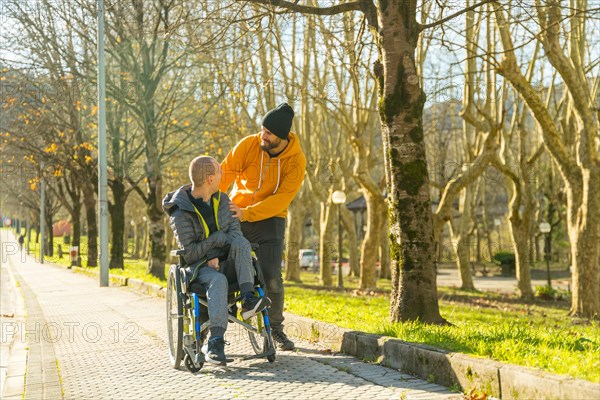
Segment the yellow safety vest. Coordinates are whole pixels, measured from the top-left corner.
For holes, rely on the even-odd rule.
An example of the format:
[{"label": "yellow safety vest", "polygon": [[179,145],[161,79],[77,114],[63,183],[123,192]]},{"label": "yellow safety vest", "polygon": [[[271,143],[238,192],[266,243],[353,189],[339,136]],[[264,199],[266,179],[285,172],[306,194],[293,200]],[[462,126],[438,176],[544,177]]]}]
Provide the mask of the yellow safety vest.
[{"label": "yellow safety vest", "polygon": [[[220,191],[217,192],[217,197],[213,199],[213,208],[217,230],[220,230],[218,219],[218,211],[220,199]],[[197,215],[199,219],[203,226],[206,237],[204,239],[208,238],[208,237],[210,233],[209,228],[205,220],[200,213],[193,203],[192,204]]]}]

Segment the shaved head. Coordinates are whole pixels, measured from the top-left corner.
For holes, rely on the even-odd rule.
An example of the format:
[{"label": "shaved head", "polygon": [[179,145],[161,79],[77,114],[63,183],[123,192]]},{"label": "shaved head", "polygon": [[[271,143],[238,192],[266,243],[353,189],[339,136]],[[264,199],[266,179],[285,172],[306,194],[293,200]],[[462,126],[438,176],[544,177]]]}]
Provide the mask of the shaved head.
[{"label": "shaved head", "polygon": [[199,187],[203,185],[207,180],[210,175],[214,175],[218,170],[219,163],[212,157],[208,156],[199,156],[192,160],[189,166],[189,175],[190,179],[194,186]]}]

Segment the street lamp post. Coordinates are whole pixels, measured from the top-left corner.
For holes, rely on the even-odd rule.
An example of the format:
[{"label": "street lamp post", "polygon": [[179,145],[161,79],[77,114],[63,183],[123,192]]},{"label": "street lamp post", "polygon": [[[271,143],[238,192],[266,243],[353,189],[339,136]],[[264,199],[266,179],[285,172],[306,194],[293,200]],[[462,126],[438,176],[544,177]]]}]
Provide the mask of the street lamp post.
[{"label": "street lamp post", "polygon": [[550,263],[550,239],[551,225],[545,221],[540,223],[539,228],[541,233],[545,234],[545,247],[544,245],[545,252],[545,256],[547,271],[547,281],[548,287],[551,287]]},{"label": "street lamp post", "polygon": [[107,287],[109,283],[109,256],[108,251],[109,247],[108,238],[108,211],[107,188],[107,144],[106,121],[106,107],[105,102],[106,94],[105,71],[104,36],[104,0],[97,0],[97,27],[98,79],[98,170],[98,194],[99,248],[99,258],[100,264],[99,283],[100,287]]},{"label": "street lamp post", "polygon": [[346,196],[344,192],[340,190],[338,190],[333,193],[332,198],[333,203],[337,205],[338,217],[338,287],[343,288],[342,263],[342,245],[341,222],[341,206],[346,200]]},{"label": "street lamp post", "polygon": [[501,221],[499,218],[495,218],[494,220],[494,224],[497,230],[498,242],[498,252],[502,251],[501,247],[501,242],[500,229]]},{"label": "street lamp post", "polygon": [[40,208],[40,245],[41,243],[40,250],[40,263],[42,264],[44,263],[46,234],[45,233],[45,183],[43,175],[44,169],[44,162],[41,162],[40,183],[41,181]]}]

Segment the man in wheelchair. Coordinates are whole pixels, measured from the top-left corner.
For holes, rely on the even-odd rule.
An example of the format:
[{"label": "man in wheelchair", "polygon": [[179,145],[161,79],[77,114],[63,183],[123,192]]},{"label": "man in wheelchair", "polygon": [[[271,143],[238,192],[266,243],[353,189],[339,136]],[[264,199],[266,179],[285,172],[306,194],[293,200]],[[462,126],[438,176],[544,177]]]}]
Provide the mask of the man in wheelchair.
[{"label": "man in wheelchair", "polygon": [[221,179],[221,166],[213,157],[201,156],[193,159],[189,166],[189,176],[192,183],[166,195],[163,201],[163,208],[169,216],[169,222],[180,248],[184,250],[183,258],[192,271],[192,281],[200,283],[206,291],[209,318],[211,322],[209,340],[202,348],[206,361],[222,365],[226,364],[224,335],[228,324],[228,276],[235,272],[242,299],[242,318],[247,319],[262,311],[270,302],[267,297],[257,297],[254,290],[255,270],[252,264],[251,245],[242,234],[239,221],[231,216],[228,196],[218,190]]}]

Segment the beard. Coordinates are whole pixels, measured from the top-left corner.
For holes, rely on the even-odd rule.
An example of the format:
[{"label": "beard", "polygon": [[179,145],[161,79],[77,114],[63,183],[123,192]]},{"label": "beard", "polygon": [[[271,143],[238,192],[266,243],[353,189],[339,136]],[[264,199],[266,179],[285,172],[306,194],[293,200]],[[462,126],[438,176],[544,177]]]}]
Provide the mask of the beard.
[{"label": "beard", "polygon": [[268,151],[277,148],[281,143],[282,139],[278,138],[276,138],[275,141],[265,141],[265,144],[260,143],[262,144],[260,146],[263,151]]}]

